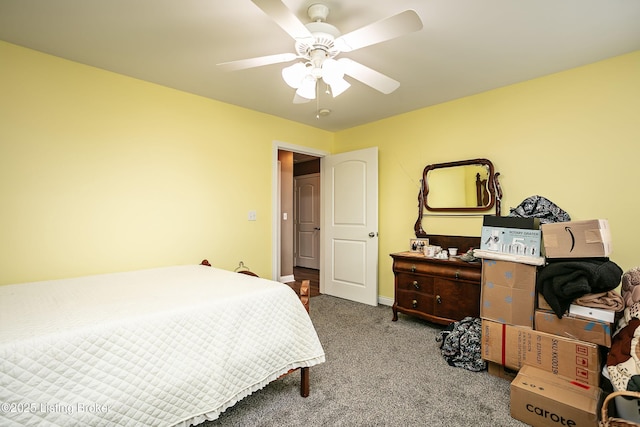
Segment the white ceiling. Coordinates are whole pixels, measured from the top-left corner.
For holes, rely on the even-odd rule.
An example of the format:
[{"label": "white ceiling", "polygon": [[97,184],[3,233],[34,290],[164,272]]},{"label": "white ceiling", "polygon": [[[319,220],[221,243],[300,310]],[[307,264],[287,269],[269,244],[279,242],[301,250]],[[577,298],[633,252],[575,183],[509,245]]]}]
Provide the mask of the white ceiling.
[{"label": "white ceiling", "polygon": [[[351,88],[335,99],[321,93],[318,103],[292,104],[294,91],[285,84],[280,74],[283,64],[230,72],[220,70],[216,63],[294,51],[291,37],[250,0],[0,0],[0,39],[71,60],[332,131],[344,129],[401,113],[444,102],[601,60],[640,49],[640,0],[325,0],[330,9],[327,21],[346,33],[407,9],[414,9],[424,22],[423,30],[338,56],[353,59],[399,81],[401,85],[395,92],[385,95],[347,76]],[[282,0],[306,24],[308,6],[318,0]],[[316,119],[317,107],[331,109],[331,115]]]}]

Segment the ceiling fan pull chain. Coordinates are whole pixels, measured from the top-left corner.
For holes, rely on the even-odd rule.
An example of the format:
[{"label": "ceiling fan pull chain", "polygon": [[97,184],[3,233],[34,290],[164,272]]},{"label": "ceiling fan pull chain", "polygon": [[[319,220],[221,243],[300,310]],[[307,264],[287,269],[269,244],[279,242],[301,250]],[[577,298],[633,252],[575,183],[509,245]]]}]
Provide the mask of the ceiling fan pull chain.
[{"label": "ceiling fan pull chain", "polygon": [[320,117],[319,98],[319,91],[317,90],[318,88],[319,83],[320,82],[316,81],[316,117],[319,121]]}]

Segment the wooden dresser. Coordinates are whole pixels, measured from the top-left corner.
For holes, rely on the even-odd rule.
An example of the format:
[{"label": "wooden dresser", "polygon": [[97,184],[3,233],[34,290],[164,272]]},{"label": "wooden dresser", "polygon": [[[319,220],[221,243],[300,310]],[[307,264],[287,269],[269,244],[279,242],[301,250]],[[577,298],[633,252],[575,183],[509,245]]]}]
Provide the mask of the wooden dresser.
[{"label": "wooden dresser", "polygon": [[392,253],[395,282],[395,294],[393,307],[393,322],[398,320],[398,312],[422,318],[432,322],[445,325],[468,316],[479,317],[480,303],[481,262],[468,263],[455,258],[444,260],[428,258],[419,253],[410,252]]}]

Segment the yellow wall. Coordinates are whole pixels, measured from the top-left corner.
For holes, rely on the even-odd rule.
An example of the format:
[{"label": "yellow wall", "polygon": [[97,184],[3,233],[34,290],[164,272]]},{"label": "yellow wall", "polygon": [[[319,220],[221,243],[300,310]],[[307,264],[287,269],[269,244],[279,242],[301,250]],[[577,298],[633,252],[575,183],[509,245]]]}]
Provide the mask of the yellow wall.
[{"label": "yellow wall", "polygon": [[[534,195],[545,196],[567,211],[574,220],[608,218],[612,232],[614,252],[611,258],[625,270],[640,265],[638,214],[640,209],[638,195],[640,148],[640,50],[630,54],[416,111],[337,133],[335,145],[337,151],[346,151],[374,146],[379,146],[380,232],[379,295],[393,297],[393,280],[390,253],[407,249],[417,214],[417,197],[421,172],[427,164],[484,157],[491,159],[499,173],[504,194],[503,216],[527,197]],[[426,217],[424,224],[428,233],[480,235],[481,218]]]},{"label": "yellow wall", "polygon": [[[427,108],[337,133],[332,133],[46,55],[0,41],[0,284],[176,264],[188,264],[206,257],[215,265],[233,270],[240,260],[264,277],[271,277],[271,203],[272,141],[277,140],[332,153],[379,146],[380,233],[379,294],[389,299],[394,295],[390,253],[407,249],[417,214],[417,193],[422,170],[426,164],[483,157],[493,160],[504,190],[503,214],[529,196],[537,194],[550,198],[577,219],[608,218],[613,232],[614,260],[625,270],[640,264],[636,249],[637,232],[636,163],[640,149],[640,52]],[[424,228],[430,233],[480,235],[481,218],[427,217]],[[257,210],[258,221],[247,222],[248,210]]]},{"label": "yellow wall", "polygon": [[[207,257],[216,266],[233,270],[241,260],[259,274],[271,278],[272,237],[271,232],[272,158],[273,140],[330,151],[334,137],[332,133],[50,56],[0,41],[0,251],[0,284],[178,264],[191,264]],[[257,210],[257,222],[247,221],[248,211]]]}]

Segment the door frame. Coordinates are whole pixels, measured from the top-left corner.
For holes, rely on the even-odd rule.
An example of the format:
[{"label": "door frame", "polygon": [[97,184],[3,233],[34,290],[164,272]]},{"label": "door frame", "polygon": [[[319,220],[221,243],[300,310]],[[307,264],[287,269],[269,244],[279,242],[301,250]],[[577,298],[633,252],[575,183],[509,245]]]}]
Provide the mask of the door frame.
[{"label": "door frame", "polygon": [[[279,185],[280,171],[278,157],[278,151],[281,150],[310,155],[321,158],[331,154],[325,151],[283,142],[275,140],[272,144],[272,280],[276,281],[280,281],[281,249],[281,235],[280,220],[281,216],[280,201],[280,189]],[[322,267],[319,272],[322,277]]]}]

